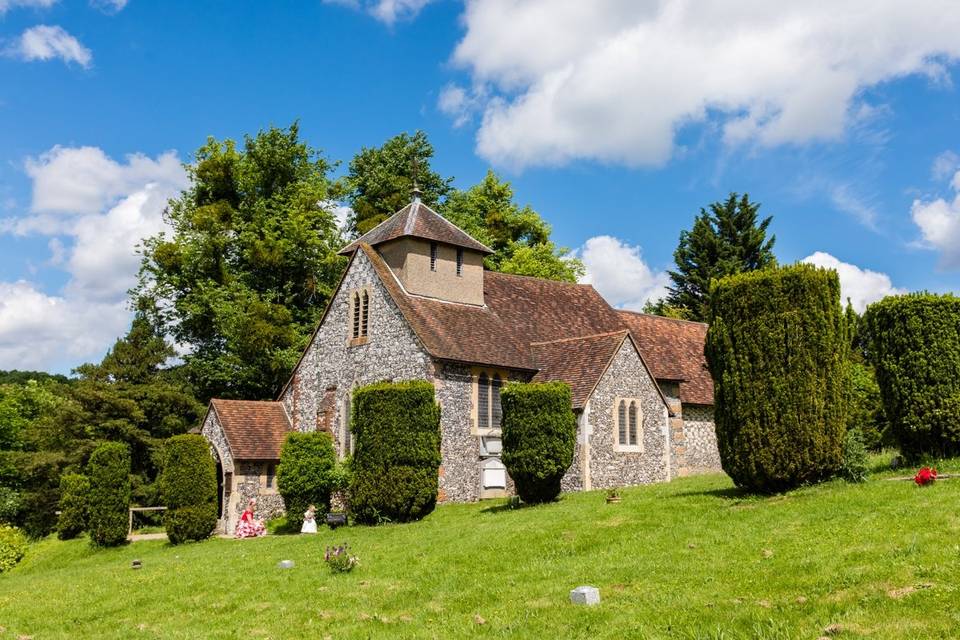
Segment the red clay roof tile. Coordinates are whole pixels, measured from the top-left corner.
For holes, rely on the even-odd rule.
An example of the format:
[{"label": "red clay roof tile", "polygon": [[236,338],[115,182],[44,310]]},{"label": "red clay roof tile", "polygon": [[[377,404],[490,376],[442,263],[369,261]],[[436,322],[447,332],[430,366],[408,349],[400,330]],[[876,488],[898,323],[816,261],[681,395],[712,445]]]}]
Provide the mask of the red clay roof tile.
[{"label": "red clay roof tile", "polygon": [[426,205],[418,201],[409,204],[373,229],[339,251],[343,255],[348,255],[364,243],[373,246],[401,237],[409,236],[427,239],[467,248],[483,253],[493,253],[493,251],[441,216]]},{"label": "red clay roof tile", "polygon": [[212,399],[211,406],[219,419],[234,459],[239,460],[277,460],[284,440],[291,427],[283,405],[279,402]]}]

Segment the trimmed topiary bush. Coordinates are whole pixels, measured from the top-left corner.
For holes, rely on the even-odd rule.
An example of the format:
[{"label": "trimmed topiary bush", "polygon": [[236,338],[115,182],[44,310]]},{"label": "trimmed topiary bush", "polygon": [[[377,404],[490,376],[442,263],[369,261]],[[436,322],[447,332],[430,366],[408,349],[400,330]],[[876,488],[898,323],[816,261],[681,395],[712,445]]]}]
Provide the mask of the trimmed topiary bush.
[{"label": "trimmed topiary bush", "polygon": [[336,480],[336,456],[330,435],[324,432],[291,432],[286,437],[282,447],[280,461],[277,471],[277,487],[284,500],[286,515],[287,529],[298,533],[303,523],[303,515],[312,503],[317,508],[316,517],[321,521],[329,509],[331,496]]},{"label": "trimmed topiary bush", "polygon": [[217,490],[216,465],[211,455],[208,443],[202,436],[194,434],[184,434],[171,437],[164,443],[163,468],[159,479],[161,499],[167,510],[164,514],[164,524],[169,541],[174,544],[190,540],[198,541],[208,538],[216,527],[217,517]]},{"label": "trimmed topiary bush", "polygon": [[542,383],[510,383],[501,391],[502,417],[502,461],[514,482],[518,494],[523,501],[529,503],[540,503],[552,501],[559,495],[563,476],[572,463],[576,442],[576,419],[573,413],[570,386],[561,382]]},{"label": "trimmed topiary bush", "polygon": [[14,567],[24,556],[28,549],[28,541],[26,536],[19,528],[4,525],[0,525],[0,573],[8,571]]},{"label": "trimmed topiary bush", "polygon": [[715,424],[722,467],[737,485],[758,492],[782,491],[831,476],[841,468],[850,384],[850,333],[841,305],[837,272],[800,264],[786,267],[733,275],[711,285],[711,315],[705,350],[715,387]]},{"label": "trimmed topiary bush", "polygon": [[352,480],[349,501],[356,522],[372,524],[388,521],[402,522],[420,519],[430,513],[436,505],[440,461],[440,410],[434,399],[434,386],[425,380],[399,383],[379,383],[360,388],[354,392],[351,429],[356,446],[351,464]]},{"label": "trimmed topiary bush", "polygon": [[868,356],[874,365],[886,416],[894,438],[907,458],[916,459],[926,454],[943,457],[960,454],[960,297],[917,293],[899,296],[891,296],[869,306],[863,318],[868,348]]},{"label": "trimmed topiary bush", "polygon": [[60,514],[57,524],[57,534],[59,539],[66,540],[75,538],[86,529],[88,517],[88,500],[90,488],[90,482],[86,476],[79,474],[64,474],[60,480]]},{"label": "trimmed topiary bush", "polygon": [[87,468],[87,473],[90,483],[88,506],[88,528],[91,544],[100,547],[115,546],[124,542],[127,536],[130,493],[130,483],[129,476],[131,464],[130,450],[126,444],[118,442],[107,442],[98,446],[91,455]]}]

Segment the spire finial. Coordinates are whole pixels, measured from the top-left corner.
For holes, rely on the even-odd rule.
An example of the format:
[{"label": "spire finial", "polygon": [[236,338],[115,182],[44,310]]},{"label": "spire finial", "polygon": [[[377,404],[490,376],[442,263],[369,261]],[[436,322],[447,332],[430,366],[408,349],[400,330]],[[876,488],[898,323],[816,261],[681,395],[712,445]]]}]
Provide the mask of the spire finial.
[{"label": "spire finial", "polygon": [[417,179],[418,177],[418,172],[419,166],[418,159],[415,155],[411,160],[412,170],[413,185],[411,193],[413,202],[418,203],[421,201],[422,192],[419,187]]}]

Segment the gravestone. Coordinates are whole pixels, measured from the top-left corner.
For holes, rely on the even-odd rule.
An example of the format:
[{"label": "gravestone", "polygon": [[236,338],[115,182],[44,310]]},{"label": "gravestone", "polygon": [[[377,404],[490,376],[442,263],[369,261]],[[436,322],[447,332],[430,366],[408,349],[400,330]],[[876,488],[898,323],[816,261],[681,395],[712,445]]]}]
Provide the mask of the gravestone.
[{"label": "gravestone", "polygon": [[600,604],[600,596],[599,591],[596,587],[590,586],[580,586],[570,591],[570,599],[573,604],[590,606]]}]

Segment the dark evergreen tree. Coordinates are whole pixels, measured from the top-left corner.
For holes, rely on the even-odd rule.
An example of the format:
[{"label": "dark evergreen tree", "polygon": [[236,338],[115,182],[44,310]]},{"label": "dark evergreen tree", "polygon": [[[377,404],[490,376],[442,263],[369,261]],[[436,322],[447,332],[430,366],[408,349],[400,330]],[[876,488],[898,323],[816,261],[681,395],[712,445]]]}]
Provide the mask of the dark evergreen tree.
[{"label": "dark evergreen tree", "polygon": [[712,281],[730,275],[776,266],[776,259],[773,253],[775,236],[767,237],[767,230],[772,220],[772,215],[758,222],[759,203],[750,202],[748,194],[731,193],[726,201],[710,204],[709,211],[701,209],[691,230],[682,230],[678,247],[674,254],[676,270],[668,272],[672,281],[666,304],[675,309],[686,309],[685,315],[690,319],[703,321],[708,317],[709,309],[710,285]]},{"label": "dark evergreen tree", "polygon": [[711,310],[705,352],[715,387],[715,424],[722,467],[738,486],[761,492],[777,492],[824,479],[841,469],[850,395],[849,329],[841,304],[837,272],[800,264],[787,267],[737,274],[714,282],[710,290]]}]

